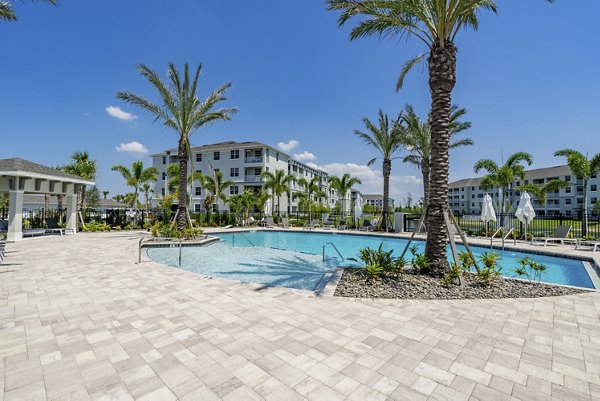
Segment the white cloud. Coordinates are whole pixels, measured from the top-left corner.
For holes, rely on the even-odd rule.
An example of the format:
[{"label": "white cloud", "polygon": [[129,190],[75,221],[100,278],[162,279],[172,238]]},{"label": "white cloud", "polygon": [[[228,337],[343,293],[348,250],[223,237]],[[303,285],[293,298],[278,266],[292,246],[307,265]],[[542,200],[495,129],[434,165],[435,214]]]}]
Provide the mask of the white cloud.
[{"label": "white cloud", "polygon": [[130,153],[134,155],[144,155],[148,153],[148,149],[142,144],[136,141],[131,141],[133,142],[125,143],[121,143],[119,146],[115,147],[115,148],[117,152],[121,152]]},{"label": "white cloud", "polygon": [[278,142],[277,147],[280,149],[286,152],[288,152],[290,151],[299,145],[300,142],[293,139],[286,143],[282,142]]},{"label": "white cloud", "polygon": [[108,106],[105,110],[109,115],[118,119],[126,121],[130,121],[134,120],[138,118],[136,115],[123,111],[120,107],[114,106]]},{"label": "white cloud", "polygon": [[[342,176],[345,172],[361,180],[362,184],[355,186],[359,190],[364,194],[383,194],[383,179],[382,172],[365,165],[353,163],[332,163],[321,166],[314,163],[306,163],[310,166],[324,171],[331,175]],[[409,192],[412,194],[413,201],[417,201],[422,195],[422,179],[413,175],[390,175],[390,197],[394,199],[397,206],[399,201],[403,203]]]},{"label": "white cloud", "polygon": [[293,155],[294,159],[305,162],[306,161],[312,161],[316,160],[316,156],[312,153],[307,151],[303,151],[305,152],[295,154]]}]

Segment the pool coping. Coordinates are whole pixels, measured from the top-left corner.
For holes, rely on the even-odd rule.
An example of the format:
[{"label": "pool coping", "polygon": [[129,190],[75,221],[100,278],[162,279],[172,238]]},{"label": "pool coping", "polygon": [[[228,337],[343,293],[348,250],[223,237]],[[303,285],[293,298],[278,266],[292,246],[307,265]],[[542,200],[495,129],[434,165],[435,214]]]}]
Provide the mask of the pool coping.
[{"label": "pool coping", "polygon": [[[487,242],[488,238],[468,237],[470,244],[474,246],[500,250],[504,250],[569,259],[581,261],[592,283],[595,288],[587,289],[593,291],[600,291],[600,259],[595,258],[596,255],[580,255],[566,254],[559,251],[554,252],[546,249],[547,247],[543,245],[543,250],[523,248],[513,245],[505,245],[503,249],[502,246],[495,244],[482,244],[483,240]],[[377,232],[370,232],[351,230],[346,230],[318,229],[306,230],[296,227],[287,229],[278,227],[274,228],[258,227],[238,227],[226,229],[216,227],[210,230],[210,234],[218,234],[242,232],[262,231],[273,232],[294,232],[313,233],[336,235],[348,235],[406,239],[410,239],[413,233]],[[313,292],[324,294],[331,292],[329,288],[328,284],[323,285],[323,277]],[[545,284],[555,285],[573,288],[585,288],[556,283],[547,283]],[[415,241],[423,241],[427,238],[422,235],[417,235],[412,239]],[[532,245],[526,243],[523,245],[528,245],[536,248],[542,245]],[[341,268],[342,270],[347,267],[337,267],[334,272]],[[336,285],[342,277],[340,272]],[[457,239],[457,243],[462,244],[462,240]],[[335,278],[336,274],[331,274],[331,279]],[[581,252],[581,250],[572,249],[571,251]],[[548,245],[552,247],[559,245]]]}]

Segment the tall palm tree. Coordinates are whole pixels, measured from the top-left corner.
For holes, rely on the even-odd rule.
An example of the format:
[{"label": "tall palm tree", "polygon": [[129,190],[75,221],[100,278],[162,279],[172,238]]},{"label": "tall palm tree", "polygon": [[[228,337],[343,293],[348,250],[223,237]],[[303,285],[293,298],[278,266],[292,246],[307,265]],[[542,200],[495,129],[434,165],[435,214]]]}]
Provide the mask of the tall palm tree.
[{"label": "tall palm tree", "polygon": [[[526,152],[517,152],[509,157],[501,167],[491,159],[482,159],[476,162],[474,166],[475,173],[479,173],[482,169],[488,173],[481,181],[481,186],[485,189],[496,187],[501,189],[502,193],[499,200],[500,210],[502,214],[506,213],[506,194],[517,177],[523,181],[525,177],[525,167],[520,163],[525,163],[530,166],[533,162],[533,156]],[[503,225],[503,215],[502,215],[500,224]]]},{"label": "tall palm tree", "polygon": [[278,213],[280,212],[280,205],[281,195],[285,193],[290,193],[290,184],[296,181],[296,177],[292,175],[288,174],[283,170],[276,170],[274,173],[269,171],[264,171],[261,173],[261,177],[264,181],[264,185],[265,189],[269,189],[271,192],[273,200],[273,204],[274,206],[275,195],[278,199],[277,207]]},{"label": "tall palm tree", "polygon": [[261,213],[265,210],[264,209],[266,203],[271,197],[271,195],[267,192],[262,189],[260,189],[258,193],[254,195],[255,201],[254,199],[254,204]]},{"label": "tall palm tree", "polygon": [[313,199],[327,196],[326,194],[321,188],[322,180],[320,176],[315,176],[308,180],[305,178],[301,178],[297,181],[299,185],[301,185],[303,189],[301,192],[296,192],[292,194],[292,199],[300,199],[300,203],[304,208],[308,207],[309,213],[309,220],[313,219],[312,218],[312,207]]},{"label": "tall palm tree", "polygon": [[[165,171],[168,177],[167,184],[167,188],[169,192],[178,196],[179,184],[179,164],[173,163],[167,166]],[[194,181],[202,182],[203,176],[200,172],[195,171],[188,174],[187,180],[188,186],[191,188]],[[189,197],[188,195],[186,202],[189,202]]]},{"label": "tall palm tree", "polygon": [[352,177],[349,173],[345,173],[340,177],[334,176],[330,177],[330,187],[337,191],[339,195],[342,199],[342,209],[344,214],[346,211],[346,198],[349,192],[355,184],[357,185],[362,183],[360,179],[356,177]]},{"label": "tall palm tree", "polygon": [[111,170],[120,173],[126,181],[126,184],[134,189],[134,199],[131,207],[135,208],[137,206],[139,189],[144,183],[155,182],[158,178],[159,172],[157,168],[153,167],[144,168],[143,161],[134,161],[130,169],[122,165],[114,165]]},{"label": "tall palm tree", "polygon": [[[117,98],[146,110],[168,127],[176,131],[179,137],[178,147],[179,173],[180,182],[186,182],[188,163],[190,156],[190,136],[197,130],[214,122],[230,120],[233,114],[238,110],[234,108],[214,109],[221,102],[226,100],[225,93],[231,87],[230,83],[224,84],[202,101],[198,98],[196,93],[202,65],[198,66],[193,77],[190,77],[190,71],[188,63],[184,64],[183,81],[174,64],[170,63],[168,71],[169,83],[163,82],[157,73],[143,64],[137,65],[138,72],[149,81],[152,86],[158,91],[162,105],[156,104],[139,95],[128,92],[117,92]],[[182,233],[188,222],[187,197],[187,186],[181,186],[178,196],[178,212],[177,223],[179,229]]]},{"label": "tall palm tree", "polygon": [[[0,1],[0,20],[11,21],[16,21],[17,17],[15,12],[11,3],[6,1]],[[54,0],[42,0],[52,5],[56,5],[58,1]]]},{"label": "tall palm tree", "polygon": [[[72,154],[72,163],[61,168],[65,172],[78,176],[84,179],[91,180],[95,179],[96,169],[96,162],[90,159],[88,152],[84,151],[78,151]],[[85,205],[85,201],[86,189],[84,185],[81,185],[78,190],[77,195],[77,209],[81,211]]]},{"label": "tall palm tree", "polygon": [[588,182],[592,175],[597,174],[600,170],[600,153],[589,159],[581,153],[572,149],[567,148],[554,152],[555,157],[567,157],[567,163],[573,173],[577,179],[582,181],[583,191],[582,225],[582,236],[587,236],[588,218],[588,205],[587,200]]},{"label": "tall palm tree", "polygon": [[[381,228],[387,231],[389,220],[389,178],[391,174],[392,160],[397,159],[392,156],[403,146],[401,135],[400,115],[394,120],[390,122],[388,116],[384,114],[382,110],[378,111],[378,121],[377,126],[366,117],[362,120],[369,133],[366,133],[359,130],[354,130],[354,133],[364,142],[380,153],[382,159],[383,173],[383,200]],[[367,163],[370,167],[378,158],[373,158]]]},{"label": "tall palm tree", "polygon": [[[416,114],[412,105],[406,105],[401,120],[404,129],[401,131],[402,141],[409,154],[402,159],[402,162],[412,164],[421,171],[424,191],[423,204],[426,207],[429,201],[429,197],[431,162],[431,132],[430,115],[427,122],[422,121]],[[471,127],[471,123],[467,121],[462,122],[458,120],[466,114],[466,109],[453,105],[451,109],[450,126],[450,134],[451,138],[455,135]],[[464,146],[473,145],[472,139],[468,138],[452,141],[449,145],[449,149],[453,149],[457,147]]]},{"label": "tall palm tree", "polygon": [[[425,253],[432,266],[433,275],[443,274],[449,267],[446,255],[446,235],[444,212],[448,210],[448,202],[449,148],[450,136],[449,123],[451,112],[451,95],[456,82],[456,52],[455,39],[462,28],[478,29],[479,23],[478,14],[485,9],[496,13],[495,0],[326,0],[329,10],[342,11],[338,21],[339,25],[343,25],[355,16],[361,18],[350,34],[351,40],[375,35],[380,37],[389,36],[401,38],[415,37],[425,44],[428,52],[428,61],[429,86],[432,100],[431,113],[431,181],[427,219],[428,234]],[[403,66],[397,84],[397,89],[401,88],[405,77],[412,68],[425,60],[426,54],[420,54]]]},{"label": "tall palm tree", "polygon": [[544,215],[546,215],[547,201],[548,192],[557,191],[560,189],[568,187],[569,183],[563,180],[558,179],[554,179],[542,184],[525,184],[517,186],[516,189],[520,191],[525,191],[533,193],[536,198],[538,203],[544,207]]},{"label": "tall palm tree", "polygon": [[223,181],[223,173],[220,171],[214,171],[213,177],[205,176],[203,175],[201,181],[202,185],[208,193],[207,196],[212,194],[214,201],[212,202],[217,204],[217,212],[218,210],[218,201],[219,199],[223,201],[224,204],[227,200],[227,197],[224,191],[235,183],[231,180]]},{"label": "tall palm tree", "polygon": [[102,190],[103,198],[106,199],[107,199],[107,195],[108,196],[110,192],[105,190],[103,192]]}]

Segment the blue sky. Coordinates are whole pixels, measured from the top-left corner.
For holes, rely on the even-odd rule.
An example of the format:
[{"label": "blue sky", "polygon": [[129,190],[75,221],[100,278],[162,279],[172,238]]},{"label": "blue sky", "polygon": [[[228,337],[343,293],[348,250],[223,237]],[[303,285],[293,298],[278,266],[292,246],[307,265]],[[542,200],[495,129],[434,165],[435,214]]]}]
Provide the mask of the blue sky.
[{"label": "blue sky", "polygon": [[[308,160],[335,174],[347,171],[362,177],[364,192],[381,192],[380,165],[370,169],[365,164],[375,154],[351,134],[365,115],[374,119],[379,108],[393,116],[410,102],[423,117],[430,105],[426,74],[417,69],[408,77],[403,90],[395,94],[394,85],[402,63],[424,49],[419,41],[365,39],[349,42],[349,27],[337,28],[336,14],[326,11],[322,1],[241,0],[219,1],[178,0],[173,2],[108,0],[102,2],[63,0],[57,8],[34,2],[15,2],[20,21],[0,24],[2,51],[0,66],[0,158],[20,157],[51,166],[65,164],[75,150],[87,150],[98,163],[97,185],[112,195],[128,191],[121,177],[109,169],[115,164],[129,165],[138,158],[150,165],[150,157],[115,150],[121,144],[140,143],[150,154],[175,146],[178,136],[154,122],[149,115],[114,98],[117,91],[127,90],[153,97],[152,89],[134,70],[139,62],[166,73],[167,62],[204,64],[199,94],[201,98],[224,82],[233,82],[228,104],[241,110],[232,120],[198,131],[191,139],[195,145],[231,140],[258,140],[274,146],[294,140],[300,143],[288,153],[304,153]],[[563,163],[552,155],[555,150],[567,146],[593,153],[600,152],[600,43],[595,28],[600,11],[599,0],[557,1],[553,6],[541,0],[514,1],[498,0],[499,15],[483,14],[479,32],[463,31],[458,36],[458,80],[453,101],[468,109],[473,128],[465,135],[474,139],[476,146],[455,151],[451,154],[451,178],[471,177],[473,162],[482,157],[497,159],[523,149],[534,154],[536,168]],[[403,199],[407,192],[420,193],[418,170],[398,162],[393,167],[392,196]],[[129,120],[116,118],[106,111],[111,106],[137,117]]]}]

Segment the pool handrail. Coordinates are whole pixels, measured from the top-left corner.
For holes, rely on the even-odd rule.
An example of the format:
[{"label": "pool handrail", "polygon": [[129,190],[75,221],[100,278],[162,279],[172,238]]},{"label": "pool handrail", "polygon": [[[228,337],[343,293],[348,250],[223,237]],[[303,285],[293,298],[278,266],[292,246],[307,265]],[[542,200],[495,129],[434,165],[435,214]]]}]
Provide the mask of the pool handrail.
[{"label": "pool handrail", "polygon": [[149,242],[150,240],[154,241],[159,240],[163,240],[170,241],[177,240],[178,242],[179,251],[178,260],[178,267],[181,267],[182,251],[182,239],[180,238],[164,237],[144,237],[139,240],[138,249],[138,263],[141,263],[141,256],[142,252],[141,252],[143,245],[144,242]]},{"label": "pool handrail", "polygon": [[325,262],[325,253],[326,247],[327,245],[331,245],[333,247],[340,257],[343,262],[345,259],[341,253],[335,245],[331,242],[327,242],[323,244],[322,249],[322,262]]},{"label": "pool handrail", "polygon": [[241,236],[249,242],[251,246],[255,247],[256,246],[245,234],[238,232],[232,234],[232,246],[235,246],[235,236],[236,234]]}]

